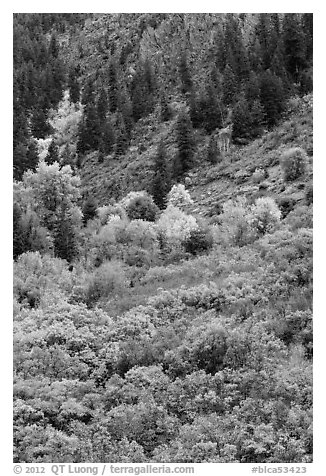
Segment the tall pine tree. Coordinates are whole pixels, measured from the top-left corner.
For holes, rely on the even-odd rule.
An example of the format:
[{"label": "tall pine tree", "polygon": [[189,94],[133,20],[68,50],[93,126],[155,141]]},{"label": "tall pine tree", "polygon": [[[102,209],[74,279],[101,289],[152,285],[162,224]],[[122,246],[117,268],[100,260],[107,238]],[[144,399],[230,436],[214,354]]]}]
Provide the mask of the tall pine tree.
[{"label": "tall pine tree", "polygon": [[164,209],[166,205],[166,197],[171,187],[171,180],[166,158],[166,150],[164,142],[162,138],[157,148],[157,151],[154,160],[154,174],[152,184],[152,195],[155,203],[160,209]]},{"label": "tall pine tree", "polygon": [[176,136],[178,152],[175,158],[173,168],[173,174],[175,179],[178,179],[184,176],[190,169],[193,165],[194,146],[194,142],[192,126],[190,118],[186,111],[182,111],[179,115],[176,125]]}]

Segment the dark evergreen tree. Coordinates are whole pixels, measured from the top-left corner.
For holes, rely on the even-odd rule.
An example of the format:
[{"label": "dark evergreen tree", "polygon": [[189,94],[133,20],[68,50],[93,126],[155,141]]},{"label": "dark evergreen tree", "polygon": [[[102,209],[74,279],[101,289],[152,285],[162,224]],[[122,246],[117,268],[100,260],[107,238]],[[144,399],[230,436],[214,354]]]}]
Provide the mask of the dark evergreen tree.
[{"label": "dark evergreen tree", "polygon": [[95,105],[91,103],[85,105],[84,116],[79,129],[79,135],[77,145],[77,154],[83,154],[89,151],[97,150],[99,145],[101,134],[101,130],[100,123],[98,119],[97,112]]},{"label": "dark evergreen tree", "polygon": [[213,132],[216,128],[221,128],[223,124],[222,112],[221,109],[220,98],[218,97],[218,93],[214,87],[211,81],[207,85],[205,91],[205,107],[202,112],[204,119],[204,126],[206,130],[209,134]]},{"label": "dark evergreen tree", "polygon": [[246,49],[244,46],[241,29],[239,22],[238,16],[234,14],[227,14],[226,18],[224,36],[224,49],[226,52],[226,65],[229,64],[232,68],[238,82],[240,82],[247,79],[249,74],[249,63]]},{"label": "dark evergreen tree", "polygon": [[267,13],[260,13],[258,16],[258,21],[256,25],[256,33],[260,46],[260,52],[262,65],[264,69],[270,68],[271,61],[270,40],[270,15]]},{"label": "dark evergreen tree", "polygon": [[48,121],[47,116],[43,109],[41,108],[37,108],[39,109],[35,109],[32,115],[31,120],[31,131],[33,136],[38,139],[41,138],[45,139],[44,138],[51,133],[51,127]]},{"label": "dark evergreen tree", "polygon": [[260,98],[260,85],[258,76],[252,71],[251,72],[249,78],[245,86],[245,92],[246,98],[248,101],[250,103]]},{"label": "dark evergreen tree", "polygon": [[118,105],[118,79],[116,63],[112,60],[111,60],[109,64],[108,71],[108,87],[109,109],[111,113],[112,113],[116,112]]},{"label": "dark evergreen tree", "polygon": [[98,119],[100,122],[101,125],[105,122],[108,109],[107,97],[104,88],[101,88],[97,100],[97,115]]},{"label": "dark evergreen tree", "polygon": [[17,203],[14,203],[13,208],[13,258],[16,259],[21,254],[25,251],[24,248],[23,236],[21,226],[21,222],[22,212],[20,208]]},{"label": "dark evergreen tree", "polygon": [[45,160],[48,164],[52,164],[55,162],[59,162],[59,149],[57,145],[54,140],[52,140],[49,146],[47,156],[46,154]]},{"label": "dark evergreen tree", "polygon": [[83,222],[85,226],[89,220],[91,220],[96,217],[96,215],[98,204],[96,200],[93,196],[88,196],[84,202],[82,208],[83,218]]},{"label": "dark evergreen tree", "polygon": [[266,117],[266,121],[268,126],[273,126],[277,121],[280,117],[284,109],[284,104],[285,94],[283,84],[281,79],[267,70],[260,77],[260,98]]},{"label": "dark evergreen tree", "polygon": [[252,138],[255,138],[259,136],[263,133],[264,128],[266,127],[266,123],[265,112],[263,107],[259,99],[255,99],[251,104],[250,116],[251,118],[251,127],[250,134]]},{"label": "dark evergreen tree", "polygon": [[107,118],[102,126],[102,130],[101,137],[99,144],[99,148],[100,152],[104,155],[110,154],[113,150],[115,142],[115,134],[113,126],[111,121],[110,118]]},{"label": "dark evergreen tree", "polygon": [[94,104],[95,102],[94,80],[94,79],[92,79],[94,78],[88,79],[82,91],[81,100],[82,105]]},{"label": "dark evergreen tree", "polygon": [[194,91],[191,91],[188,98],[189,108],[189,112],[191,121],[194,128],[197,129],[203,126],[204,119],[203,115],[203,111],[205,107],[205,99],[202,91],[200,91],[198,96]]},{"label": "dark evergreen tree", "polygon": [[185,175],[188,171],[193,165],[194,145],[193,133],[192,126],[189,115],[186,111],[182,111],[179,116],[176,125],[176,136],[178,152],[175,158],[173,168],[173,172],[174,178],[178,179]]},{"label": "dark evergreen tree", "polygon": [[243,139],[250,139],[251,125],[250,104],[246,99],[244,94],[241,94],[233,109],[233,138],[236,139],[238,138]]},{"label": "dark evergreen tree", "polygon": [[80,98],[80,88],[77,75],[77,72],[75,68],[73,68],[69,71],[68,80],[68,86],[70,98],[71,102],[75,104],[79,102]]},{"label": "dark evergreen tree", "polygon": [[115,155],[118,157],[122,156],[126,152],[129,143],[128,136],[124,122],[122,117],[120,117],[119,122],[117,135],[116,140],[116,146]]},{"label": "dark evergreen tree", "polygon": [[30,139],[27,144],[27,152],[26,154],[27,162],[25,166],[27,168],[24,170],[28,169],[34,171],[35,171],[39,161],[38,148],[35,139],[31,138]]},{"label": "dark evergreen tree", "polygon": [[237,80],[233,70],[229,64],[227,64],[223,75],[223,102],[227,105],[229,105],[233,103],[235,99],[236,91],[237,93],[238,85]]},{"label": "dark evergreen tree", "polygon": [[155,91],[155,82],[152,68],[148,59],[144,62],[139,62],[136,73],[133,77],[131,85],[131,97],[133,117],[134,120],[137,121],[141,118],[151,113],[153,110],[155,99],[154,95]]},{"label": "dark evergreen tree", "polygon": [[128,138],[132,137],[131,136],[132,129],[134,124],[133,117],[133,108],[128,91],[126,88],[121,88],[121,89],[119,93],[119,100],[118,102],[119,110],[121,114]]},{"label": "dark evergreen tree", "polygon": [[168,104],[166,96],[164,89],[161,93],[160,100],[160,116],[162,121],[164,122],[168,121],[171,117],[171,111]]},{"label": "dark evergreen tree", "polygon": [[171,179],[170,174],[168,168],[166,156],[166,149],[165,144],[162,138],[157,148],[157,151],[154,160],[154,166],[153,168],[154,172],[152,184],[152,193],[153,199],[155,203],[160,209],[164,209],[166,205],[166,197],[171,188]]},{"label": "dark evergreen tree", "polygon": [[66,260],[70,263],[78,254],[78,237],[76,228],[71,221],[69,215],[65,215],[60,219],[58,223],[58,227],[53,231],[54,239],[54,243],[55,255],[60,258]]},{"label": "dark evergreen tree", "polygon": [[311,13],[303,13],[302,16],[301,22],[305,40],[305,58],[307,65],[311,65],[312,64],[313,54],[313,14]]},{"label": "dark evergreen tree", "polygon": [[22,142],[18,142],[13,149],[13,156],[14,178],[17,180],[21,180],[23,173],[27,170],[35,170],[37,166],[39,160],[37,146],[34,139],[30,139]]},{"label": "dark evergreen tree", "polygon": [[222,157],[221,156],[220,151],[217,145],[217,140],[214,134],[212,134],[209,139],[209,141],[207,149],[207,159],[211,164],[215,164],[219,162],[220,161]]},{"label": "dark evergreen tree", "polygon": [[186,51],[182,51],[180,55],[179,64],[179,73],[181,84],[181,92],[184,94],[189,93],[192,89],[192,82],[191,75],[189,70]]},{"label": "dark evergreen tree", "polygon": [[304,43],[305,45],[305,38],[300,19],[298,14],[294,13],[288,13],[284,15],[283,23],[282,36],[284,47],[284,52],[286,69],[295,82],[298,82],[300,73],[306,66]]},{"label": "dark evergreen tree", "polygon": [[58,59],[59,51],[59,46],[57,40],[56,34],[54,32],[51,36],[49,46],[48,52],[51,57],[56,59],[57,57]]}]

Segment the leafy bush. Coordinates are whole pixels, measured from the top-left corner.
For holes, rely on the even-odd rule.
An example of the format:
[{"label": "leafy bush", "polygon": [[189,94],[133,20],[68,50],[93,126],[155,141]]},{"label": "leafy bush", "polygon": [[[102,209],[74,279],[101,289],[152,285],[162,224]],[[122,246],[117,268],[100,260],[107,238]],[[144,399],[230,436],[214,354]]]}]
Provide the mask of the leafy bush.
[{"label": "leafy bush", "polygon": [[126,218],[126,213],[124,209],[121,205],[117,204],[115,205],[108,205],[97,208],[97,216],[99,219],[102,225],[106,225],[111,216],[118,216],[122,219]]},{"label": "leafy bush", "polygon": [[230,200],[223,204],[223,212],[220,216],[220,221],[221,225],[217,231],[223,235],[225,240],[237,246],[243,246],[253,241],[255,237],[252,226],[253,216],[246,198],[241,197],[234,200]]},{"label": "leafy bush", "polygon": [[254,183],[258,183],[262,182],[265,178],[265,172],[264,170],[260,168],[256,168],[252,176],[252,178]]},{"label": "leafy bush", "polygon": [[302,176],[306,172],[308,158],[306,152],[302,148],[296,147],[287,150],[283,154],[281,158],[281,166],[283,171],[284,179],[287,182],[293,181]]},{"label": "leafy bush", "polygon": [[72,288],[72,278],[67,268],[67,262],[58,258],[54,258],[47,255],[43,256],[38,252],[27,252],[19,256],[14,266],[14,295],[19,303],[28,305],[32,308],[36,308],[41,304],[46,306],[51,304],[52,301],[68,295]]},{"label": "leafy bush", "polygon": [[177,184],[173,186],[168,195],[168,205],[180,208],[182,208],[182,207],[193,203],[193,201],[190,196],[189,192],[186,190],[184,185],[182,184]]},{"label": "leafy bush", "polygon": [[282,218],[285,218],[293,209],[295,204],[295,200],[293,198],[289,197],[281,197],[281,198],[277,200],[277,204],[280,209],[282,214]]},{"label": "leafy bush", "polygon": [[161,243],[161,247],[170,250],[180,247],[183,241],[190,237],[191,231],[199,228],[195,217],[188,215],[173,205],[169,205],[160,217],[157,223],[157,227]]},{"label": "leafy bush", "polygon": [[91,306],[101,299],[107,297],[123,290],[127,284],[126,274],[121,263],[117,262],[108,262],[101,265],[91,276],[86,289],[86,302],[88,306]]},{"label": "leafy bush", "polygon": [[252,207],[253,221],[253,226],[260,236],[268,232],[273,232],[275,228],[279,222],[281,217],[281,212],[272,198],[268,197],[263,197],[257,199],[254,206]]},{"label": "leafy bush", "polygon": [[213,245],[213,238],[211,232],[207,229],[202,228],[198,229],[191,230],[189,237],[185,239],[182,243],[187,253],[191,253],[192,255],[196,255],[200,253],[209,251]]},{"label": "leafy bush", "polygon": [[284,221],[284,223],[288,225],[293,231],[300,228],[313,228],[313,212],[311,208],[305,205],[297,207],[288,214]]},{"label": "leafy bush", "polygon": [[133,199],[129,201],[128,205],[126,207],[126,211],[127,215],[130,220],[144,220],[154,222],[158,213],[159,213],[159,209],[152,199],[149,195],[145,196],[140,196]]}]

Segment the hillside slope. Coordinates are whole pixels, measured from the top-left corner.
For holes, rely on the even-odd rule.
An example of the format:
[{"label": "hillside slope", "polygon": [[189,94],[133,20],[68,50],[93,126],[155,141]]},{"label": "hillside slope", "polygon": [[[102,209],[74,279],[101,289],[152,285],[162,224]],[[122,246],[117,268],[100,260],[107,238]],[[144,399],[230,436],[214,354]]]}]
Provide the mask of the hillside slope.
[{"label": "hillside slope", "polygon": [[[188,173],[187,186],[195,203],[189,210],[206,216],[215,215],[218,205],[238,195],[243,195],[252,200],[260,196],[268,195],[277,198],[290,196],[297,201],[303,200],[306,188],[312,181],[313,122],[312,95],[308,95],[302,98],[291,99],[283,119],[275,128],[244,147],[234,145],[218,165],[212,166],[206,159],[206,148],[207,137],[198,133],[196,138],[198,150],[195,161],[195,167]],[[151,190],[153,160],[159,140],[164,137],[166,143],[169,163],[171,164],[176,153],[176,148],[174,140],[175,120],[161,124],[151,115],[145,120],[140,121],[134,133],[132,143],[125,155],[118,159],[113,156],[106,157],[103,163],[98,163],[97,153],[91,153],[86,157],[80,170],[84,194],[90,194],[95,197],[100,205],[108,204],[112,199],[118,199],[133,190]],[[279,160],[284,150],[293,147],[302,147],[310,158],[310,170],[303,182],[295,182],[284,186]],[[261,168],[265,170],[265,179],[260,183],[255,183],[253,176],[254,171]]]}]

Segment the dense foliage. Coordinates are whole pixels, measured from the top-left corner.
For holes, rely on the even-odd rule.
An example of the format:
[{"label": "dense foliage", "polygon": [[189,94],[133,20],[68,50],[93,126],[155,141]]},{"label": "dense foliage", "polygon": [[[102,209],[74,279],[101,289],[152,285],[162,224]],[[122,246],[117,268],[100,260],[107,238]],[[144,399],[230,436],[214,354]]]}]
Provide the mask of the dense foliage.
[{"label": "dense foliage", "polygon": [[[15,14],[14,19],[14,205],[14,462],[45,462],[304,463],[312,462],[312,144],[311,121],[312,14]],[[226,153],[217,146],[218,130],[234,123],[234,143]]]}]

